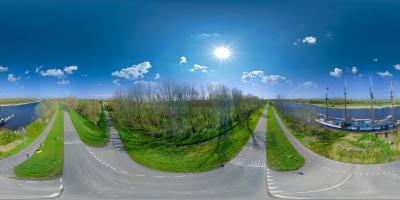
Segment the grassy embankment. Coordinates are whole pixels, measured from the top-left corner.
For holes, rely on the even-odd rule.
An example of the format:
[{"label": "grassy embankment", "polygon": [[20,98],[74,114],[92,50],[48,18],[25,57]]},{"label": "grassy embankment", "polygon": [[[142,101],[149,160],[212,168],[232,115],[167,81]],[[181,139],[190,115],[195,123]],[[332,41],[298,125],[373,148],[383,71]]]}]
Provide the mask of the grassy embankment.
[{"label": "grassy embankment", "polygon": [[[364,100],[358,99],[348,99],[347,102],[347,108],[352,109],[368,108],[370,107],[370,103],[368,99]],[[321,99],[293,99],[292,102],[309,104],[326,107],[325,106],[325,100]],[[373,103],[374,108],[382,108],[389,107],[392,105],[391,104],[390,100],[380,99],[376,99]],[[344,99],[330,99],[328,102],[328,107],[333,108],[344,108]],[[400,99],[394,99],[394,103],[393,101],[394,106],[400,106]]]},{"label": "grassy embankment", "polygon": [[33,122],[27,126],[23,130],[17,131],[12,131],[4,129],[0,131],[0,159],[9,157],[17,153],[26,148],[39,137],[46,127],[51,120],[55,113],[55,108],[47,119],[38,119]]},{"label": "grassy embankment", "polygon": [[14,169],[15,175],[22,178],[35,179],[49,179],[61,176],[63,171],[64,151],[63,137],[64,129],[64,119],[63,110],[60,109],[58,112],[53,126],[47,137],[39,148],[34,155],[32,155],[29,159],[15,167]]},{"label": "grassy embankment", "polygon": [[270,106],[268,110],[267,131],[267,159],[268,167],[274,170],[279,171],[286,171],[295,170],[300,168],[304,166],[305,160],[297,151],[292,145],[285,135],[279,124],[273,111],[272,106]]},{"label": "grassy embankment", "polygon": [[311,126],[304,126],[299,120],[281,115],[288,128],[289,128],[294,136],[304,145],[308,148],[317,153],[328,158],[339,161],[351,163],[366,164],[372,164],[383,163],[400,160],[400,133],[386,133],[387,137],[386,138],[384,133],[353,133],[336,130],[330,130],[317,125]]},{"label": "grassy embankment", "polygon": [[0,106],[9,106],[20,105],[32,103],[38,102],[41,100],[34,98],[1,98],[0,101]]},{"label": "grassy embankment", "polygon": [[[247,142],[252,133],[249,129],[254,130],[257,124],[263,108],[261,107],[258,111],[254,112],[251,116],[248,127],[243,123],[237,126],[225,135],[221,137],[212,136],[211,139],[196,143],[187,142],[198,140],[190,138],[183,141],[171,141],[171,139],[163,135],[153,135],[130,130],[122,125],[112,116],[114,124],[118,130],[127,152],[134,160],[143,165],[148,167],[164,171],[177,172],[197,172],[208,171],[222,166],[226,162],[232,159],[242,148]],[[177,143],[182,144],[191,144],[189,145],[177,145]]]},{"label": "grassy embankment", "polygon": [[104,112],[101,112],[98,124],[95,124],[81,115],[72,109],[69,113],[72,121],[76,130],[82,141],[86,144],[91,146],[98,147],[106,145],[108,143],[109,139],[108,129],[106,119]]}]

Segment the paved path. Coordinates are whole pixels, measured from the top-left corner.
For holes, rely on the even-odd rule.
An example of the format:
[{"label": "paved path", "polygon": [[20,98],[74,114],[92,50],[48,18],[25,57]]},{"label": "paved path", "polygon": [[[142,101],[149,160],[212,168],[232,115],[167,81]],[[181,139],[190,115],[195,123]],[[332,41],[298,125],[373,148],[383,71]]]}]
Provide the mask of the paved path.
[{"label": "paved path", "polygon": [[18,180],[14,178],[13,171],[14,167],[26,160],[26,154],[33,155],[40,145],[44,140],[47,136],[53,125],[57,113],[55,113],[51,120],[45,129],[37,139],[36,141],[35,141],[24,150],[8,158],[0,160],[0,199],[26,199],[43,198],[47,198],[56,197],[60,191],[61,179],[52,180],[50,181],[38,181]]},{"label": "paved path", "polygon": [[311,151],[300,143],[289,131],[278,115],[276,115],[279,123],[289,140],[294,146],[304,157],[306,161],[305,166],[298,171],[292,172],[277,172],[267,169],[267,188],[270,195],[277,198],[300,199],[304,198],[309,199],[400,199],[400,162],[396,162],[383,164],[369,165],[352,164],[335,161],[329,159],[321,156]]},{"label": "paved path", "polygon": [[267,199],[266,189],[265,164],[265,139],[266,111],[264,111],[255,131],[254,136],[236,158],[222,168],[203,173],[166,173],[153,170],[143,167],[132,160],[125,151],[118,134],[112,123],[107,117],[111,135],[110,143],[106,147],[100,148],[92,148],[83,144],[79,138],[68,114],[65,114],[65,145],[64,190],[60,199],[175,199],[182,199],[186,200],[197,199],[216,199],[226,200],[230,199],[251,200]]}]

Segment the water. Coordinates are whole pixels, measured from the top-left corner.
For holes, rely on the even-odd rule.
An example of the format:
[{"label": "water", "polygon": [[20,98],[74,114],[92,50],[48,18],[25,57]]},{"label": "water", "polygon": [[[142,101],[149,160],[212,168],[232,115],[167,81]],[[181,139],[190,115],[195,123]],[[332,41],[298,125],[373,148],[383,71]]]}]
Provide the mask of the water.
[{"label": "water", "polygon": [[[291,103],[289,103],[289,109],[296,110],[309,109],[316,113],[316,114],[320,113],[325,114],[325,107],[307,104]],[[350,118],[365,119],[369,119],[370,117],[370,110],[366,108],[361,108],[359,109],[347,109],[347,116]],[[390,108],[379,108],[375,109],[374,110],[374,117],[377,121],[379,119],[383,119],[392,113]],[[344,109],[342,108],[328,108],[328,113],[329,117],[333,117],[344,118]],[[393,115],[394,119],[400,119],[400,107],[394,107]]]},{"label": "water", "polygon": [[16,115],[2,127],[5,128],[12,130],[18,130],[28,125],[38,118],[38,115],[36,111],[36,106],[40,103],[32,103],[30,104],[18,105],[14,106],[10,106],[0,107],[0,118],[2,118],[12,114]]}]

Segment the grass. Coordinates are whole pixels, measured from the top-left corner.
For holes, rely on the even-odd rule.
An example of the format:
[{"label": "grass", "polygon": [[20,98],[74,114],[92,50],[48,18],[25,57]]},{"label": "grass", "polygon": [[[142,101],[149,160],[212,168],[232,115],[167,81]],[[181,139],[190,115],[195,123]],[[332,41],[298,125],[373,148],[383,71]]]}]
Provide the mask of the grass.
[{"label": "grass", "polygon": [[305,160],[296,150],[292,145],[285,135],[278,122],[271,106],[270,106],[268,110],[267,133],[267,162],[269,167],[274,170],[279,171],[286,171],[295,170],[300,168],[304,166]]},{"label": "grass", "polygon": [[[45,120],[41,119],[39,119],[33,122],[24,128],[26,129],[17,133],[10,133],[10,131],[5,131],[5,132],[8,136],[4,135],[0,136],[1,139],[5,144],[6,140],[15,139],[19,140],[18,144],[12,148],[5,151],[0,151],[0,159],[6,158],[12,156],[26,148],[33,142],[37,139],[44,130],[50,121],[51,117],[50,118]],[[51,115],[52,117],[55,112],[54,110]],[[0,133],[0,134],[4,134],[5,133]]]},{"label": "grass", "polygon": [[119,133],[124,144],[125,149],[134,160],[144,166],[163,171],[174,172],[199,172],[208,171],[222,166],[226,162],[232,159],[243,147],[247,142],[252,133],[249,129],[254,130],[261,114],[262,108],[252,114],[248,128],[244,123],[237,126],[227,134],[221,137],[217,137],[203,142],[190,145],[186,145],[180,146],[173,142],[168,142],[172,140],[166,136],[160,135],[153,135],[144,133],[137,131],[129,130],[118,122],[114,117],[112,117],[115,125]]},{"label": "grass", "polygon": [[42,144],[35,154],[30,157],[29,159],[15,167],[14,170],[15,175],[22,178],[33,179],[48,179],[55,178],[61,176],[63,171],[64,151],[63,137],[64,129],[64,118],[63,111],[59,109],[53,126],[47,137]]},{"label": "grass", "polygon": [[285,123],[295,137],[306,147],[322,156],[326,157],[330,159],[349,163],[362,164],[376,164],[396,161],[400,160],[400,132],[396,131],[395,133],[354,133],[337,130],[332,130],[321,127],[317,125],[316,126],[306,127],[301,124],[298,120],[281,115],[283,118]]},{"label": "grass", "polygon": [[97,125],[93,123],[89,120],[82,116],[80,114],[73,110],[72,110],[68,113],[70,113],[71,119],[82,141],[86,144],[90,146],[96,147],[100,147],[106,145],[108,142],[109,138],[107,125],[105,115],[103,111],[101,114],[100,119]]}]

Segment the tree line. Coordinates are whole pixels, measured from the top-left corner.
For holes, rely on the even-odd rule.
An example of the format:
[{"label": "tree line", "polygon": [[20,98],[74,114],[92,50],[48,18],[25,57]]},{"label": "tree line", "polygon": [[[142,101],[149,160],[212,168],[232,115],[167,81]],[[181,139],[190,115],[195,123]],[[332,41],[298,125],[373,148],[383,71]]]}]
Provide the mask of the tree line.
[{"label": "tree line", "polygon": [[211,130],[214,135],[222,135],[228,132],[235,126],[242,123],[249,123],[249,119],[252,113],[256,111],[263,102],[255,96],[243,94],[239,89],[231,88],[221,84],[209,84],[206,86],[197,87],[184,83],[169,80],[161,83],[144,82],[146,83],[135,84],[127,90],[120,90],[115,93],[111,102],[111,108],[116,119],[126,127],[133,130],[139,130],[144,133],[149,134],[162,134],[168,136],[172,136],[189,137],[198,134],[206,133],[209,134]]}]

